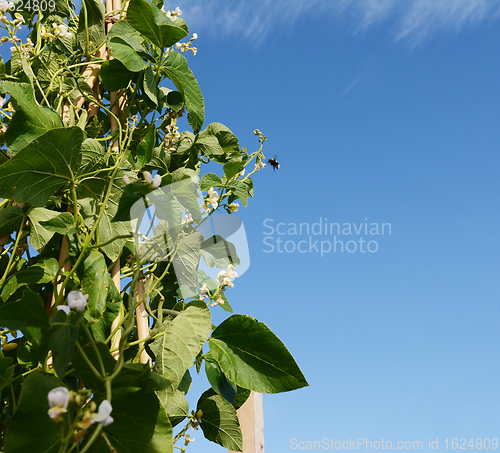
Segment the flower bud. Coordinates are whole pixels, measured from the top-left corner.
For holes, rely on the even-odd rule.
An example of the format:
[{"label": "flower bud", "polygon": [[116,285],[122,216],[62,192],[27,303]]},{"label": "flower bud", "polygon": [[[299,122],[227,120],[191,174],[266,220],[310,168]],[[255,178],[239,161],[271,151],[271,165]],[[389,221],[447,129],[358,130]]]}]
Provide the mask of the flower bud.
[{"label": "flower bud", "polygon": [[152,184],[153,179],[151,173],[147,171],[144,171],[143,174],[144,178],[148,184]]},{"label": "flower bud", "polygon": [[85,297],[81,292],[77,291],[72,291],[68,294],[67,298],[68,302],[68,307],[75,310],[79,311],[83,311],[85,308],[87,304],[86,298]]},{"label": "flower bud", "polygon": [[154,189],[158,189],[156,188],[160,187],[162,179],[161,175],[157,174],[154,177],[152,184],[152,188]]},{"label": "flower bud", "polygon": [[131,182],[128,176],[126,175],[123,176],[123,181],[125,185],[129,185]]}]

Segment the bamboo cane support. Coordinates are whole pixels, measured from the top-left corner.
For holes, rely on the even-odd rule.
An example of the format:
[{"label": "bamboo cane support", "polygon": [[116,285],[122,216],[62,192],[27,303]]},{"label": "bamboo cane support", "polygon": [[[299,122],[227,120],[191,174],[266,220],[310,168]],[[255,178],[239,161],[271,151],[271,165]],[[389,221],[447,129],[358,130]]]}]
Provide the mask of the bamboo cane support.
[{"label": "bamboo cane support", "polygon": [[[136,319],[138,339],[141,340],[145,339],[149,334],[149,318],[144,306],[144,301],[136,309]],[[144,298],[145,290],[144,281],[142,278],[138,283],[137,296],[138,302]],[[151,364],[151,360],[149,356],[145,350],[143,350],[140,355],[140,363],[147,363]],[[139,344],[139,349],[144,346],[144,341]]]},{"label": "bamboo cane support", "polygon": [[[248,399],[237,411],[243,438],[243,453],[264,453],[264,436],[263,413],[262,394],[257,393],[252,391]],[[235,453],[234,451],[228,450],[229,453]]]}]

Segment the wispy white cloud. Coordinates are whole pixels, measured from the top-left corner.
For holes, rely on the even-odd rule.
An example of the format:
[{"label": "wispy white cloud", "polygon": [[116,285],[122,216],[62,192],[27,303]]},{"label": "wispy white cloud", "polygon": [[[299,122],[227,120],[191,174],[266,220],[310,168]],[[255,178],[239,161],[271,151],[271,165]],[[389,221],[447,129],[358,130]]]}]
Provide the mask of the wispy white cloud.
[{"label": "wispy white cloud", "polygon": [[351,20],[353,33],[363,32],[370,27],[378,25],[389,25],[387,28],[395,41],[406,41],[416,46],[435,33],[443,30],[458,32],[468,27],[474,27],[486,22],[500,19],[500,2],[492,0],[258,0],[178,0],[178,4],[184,12],[184,16],[190,25],[190,29],[216,36],[223,35],[234,35],[251,39],[258,44],[263,42],[274,30],[282,26],[327,14],[336,19]]}]

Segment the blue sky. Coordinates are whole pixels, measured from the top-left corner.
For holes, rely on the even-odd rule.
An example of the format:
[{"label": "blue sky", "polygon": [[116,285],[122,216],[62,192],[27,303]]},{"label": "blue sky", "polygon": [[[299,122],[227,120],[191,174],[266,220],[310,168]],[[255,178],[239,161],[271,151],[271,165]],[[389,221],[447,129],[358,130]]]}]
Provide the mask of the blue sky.
[{"label": "blue sky", "polygon": [[[395,450],[399,441],[422,441],[426,451],[430,440],[439,439],[439,450],[451,449],[452,438],[499,438],[499,420],[499,250],[499,88],[500,3],[489,1],[319,1],[271,2],[186,0],[165,8],[180,6],[192,32],[198,33],[198,55],[188,58],[206,99],[207,123],[218,121],[228,125],[250,151],[258,148],[253,132],[257,127],[270,137],[264,150],[269,158],[277,154],[281,167],[276,173],[267,167],[255,177],[255,199],[237,213],[244,219],[250,250],[251,267],[226,294],[236,312],[251,314],[267,324],[288,346],[310,383],[310,387],[286,394],[263,396],[266,451],[278,452],[300,449],[299,441],[366,439],[391,441]],[[289,251],[302,240],[334,241],[333,236],[273,234],[264,225],[315,223],[326,217],[329,223],[391,223],[391,235],[339,235],[335,240],[377,240],[376,253],[346,252],[271,252],[262,240],[288,242]],[[193,452],[215,452],[221,449],[204,441],[200,432],[192,434],[197,439],[188,449]],[[206,388],[195,380],[194,390]]]},{"label": "blue sky", "polygon": [[[263,396],[266,451],[288,452],[301,441],[343,441],[360,438],[381,442],[422,441],[426,451],[430,440],[439,439],[439,450],[451,449],[452,438],[500,438],[498,409],[500,401],[499,306],[500,239],[499,235],[500,101],[500,2],[475,0],[376,0],[242,1],[187,0],[165,5],[166,10],[180,6],[191,31],[198,33],[198,55],[187,57],[206,100],[206,124],[216,121],[227,125],[249,150],[257,150],[256,127],[269,137],[264,150],[268,158],[276,155],[282,167],[274,173],[268,165],[254,178],[255,198],[237,212],[244,221],[249,244],[251,265],[226,294],[236,313],[247,313],[266,323],[285,343],[297,361],[311,386],[291,393]],[[390,223],[391,235],[299,235],[270,233],[266,225],[315,223],[322,222],[356,225]],[[357,241],[361,239],[376,242],[377,252],[333,252],[333,241]],[[209,453],[223,451],[197,433],[187,451]],[[299,241],[332,243],[331,253],[298,252]],[[209,384],[194,376],[191,406]],[[288,252],[278,252],[276,240],[288,241]],[[228,314],[217,309],[213,322],[221,322]],[[276,247],[271,253],[265,239]]]}]

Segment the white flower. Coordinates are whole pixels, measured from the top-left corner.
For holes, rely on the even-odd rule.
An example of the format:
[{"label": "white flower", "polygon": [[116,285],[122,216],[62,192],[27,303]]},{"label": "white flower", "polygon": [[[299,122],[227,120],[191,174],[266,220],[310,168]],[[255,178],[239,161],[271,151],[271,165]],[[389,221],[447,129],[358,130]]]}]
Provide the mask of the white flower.
[{"label": "white flower", "polygon": [[197,49],[196,47],[192,47],[191,50],[194,57],[197,53]]},{"label": "white flower", "polygon": [[125,185],[129,185],[131,182],[128,176],[126,175],[123,176],[123,181]]},{"label": "white flower", "polygon": [[0,97],[0,98],[0,109],[3,108],[4,103],[5,105],[6,99],[2,97]]},{"label": "white flower", "polygon": [[54,407],[58,406],[66,408],[69,402],[69,396],[70,398],[69,390],[65,387],[60,387],[52,389],[48,394],[48,401],[50,407]]},{"label": "white flower", "polygon": [[154,189],[158,189],[156,188],[160,187],[162,179],[161,175],[157,174],[156,174],[152,182],[152,188]]},{"label": "white flower", "polygon": [[66,305],[58,305],[57,308],[59,310],[61,310],[65,312],[67,316],[70,312],[70,307]]},{"label": "white flower", "polygon": [[[191,223],[193,222],[193,218],[190,212],[188,212],[190,211],[186,212],[184,216],[187,223]],[[206,284],[205,285],[206,287]]]},{"label": "white flower", "polygon": [[4,0],[0,0],[0,11],[5,12],[8,10],[13,10],[15,6],[13,2]]},{"label": "white flower", "polygon": [[144,178],[148,184],[152,184],[153,180],[151,173],[147,171],[144,171],[143,174]]},{"label": "white flower", "polygon": [[87,305],[87,301],[85,297],[81,292],[77,291],[72,291],[68,294],[67,298],[68,302],[68,307],[75,310],[79,311],[83,311]]},{"label": "white flower", "polygon": [[208,292],[208,288],[206,283],[204,283],[201,288],[200,299],[202,300],[206,298],[207,297],[206,293]]},{"label": "white flower", "polygon": [[221,270],[217,275],[217,280],[220,282],[225,278],[226,274],[226,270]]},{"label": "white flower", "polygon": [[176,16],[178,16],[182,15],[182,12],[179,7],[176,7],[175,11],[174,12]]},{"label": "white flower", "polygon": [[234,286],[234,285],[230,278],[227,278],[226,276],[222,282],[222,287],[228,286],[226,287],[233,288]]},{"label": "white flower", "polygon": [[214,301],[211,305],[211,307],[214,307],[218,305],[223,305],[224,303],[224,301],[221,296],[219,296],[216,301]]},{"label": "white flower", "polygon": [[64,24],[53,24],[54,32],[54,36],[58,36],[67,38],[71,38],[73,34],[68,32],[68,27]]},{"label": "white flower", "polygon": [[237,278],[238,276],[237,272],[235,270],[234,265],[230,264],[229,264],[226,271],[230,278]]},{"label": "white flower", "polygon": [[175,45],[175,49],[178,50],[182,47],[182,44],[180,43],[176,43]]},{"label": "white flower", "polygon": [[240,177],[243,177],[245,173],[245,169],[243,169],[240,174]]},{"label": "white flower", "polygon": [[108,400],[104,400],[99,406],[97,415],[93,413],[92,418],[94,422],[100,422],[103,426],[107,426],[113,423],[114,419],[110,415],[112,408],[111,404]]},{"label": "white flower", "polygon": [[228,212],[230,213],[238,211],[239,204],[237,203],[234,203],[230,204],[228,208]]},{"label": "white flower", "polygon": [[199,39],[198,38],[198,37],[197,33],[193,33],[192,41],[193,40]]},{"label": "white flower", "polygon": [[215,191],[213,187],[211,187],[208,192],[208,201],[212,206],[215,210],[218,206],[218,202],[219,196],[217,192]]},{"label": "white flower", "polygon": [[67,408],[69,401],[70,395],[68,389],[64,387],[57,387],[48,392],[48,401],[50,408],[48,411],[48,415],[53,419],[57,420],[61,414],[67,412]]}]

